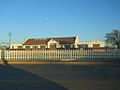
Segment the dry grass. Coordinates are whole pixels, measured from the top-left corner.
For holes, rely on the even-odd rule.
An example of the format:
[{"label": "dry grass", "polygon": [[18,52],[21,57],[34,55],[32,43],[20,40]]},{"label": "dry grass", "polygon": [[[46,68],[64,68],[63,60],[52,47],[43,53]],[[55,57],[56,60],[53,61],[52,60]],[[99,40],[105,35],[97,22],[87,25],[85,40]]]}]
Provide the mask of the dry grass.
[{"label": "dry grass", "polygon": [[[95,61],[97,62],[93,61],[46,61],[42,60],[44,61],[40,60],[42,61],[36,60],[7,60],[8,62],[6,63],[11,64],[68,64],[73,65],[71,64],[75,65],[79,64],[77,65],[84,65],[89,64],[87,65],[92,64],[105,64],[116,63],[116,62],[107,62]],[[3,64],[3,62],[4,61],[0,60],[0,64]],[[118,63],[120,63],[120,62],[117,62]]]}]

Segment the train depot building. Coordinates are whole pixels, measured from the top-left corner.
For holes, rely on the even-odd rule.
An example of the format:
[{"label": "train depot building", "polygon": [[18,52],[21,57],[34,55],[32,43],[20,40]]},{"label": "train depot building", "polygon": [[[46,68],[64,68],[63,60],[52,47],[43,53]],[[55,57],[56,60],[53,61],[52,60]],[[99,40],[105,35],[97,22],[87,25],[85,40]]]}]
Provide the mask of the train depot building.
[{"label": "train depot building", "polygon": [[105,44],[105,42],[101,40],[96,40],[85,42],[80,42],[79,40],[79,36],[74,36],[70,37],[63,37],[47,38],[27,38],[22,42],[24,43],[18,43],[18,42],[11,44],[10,49],[102,49],[106,47]]}]

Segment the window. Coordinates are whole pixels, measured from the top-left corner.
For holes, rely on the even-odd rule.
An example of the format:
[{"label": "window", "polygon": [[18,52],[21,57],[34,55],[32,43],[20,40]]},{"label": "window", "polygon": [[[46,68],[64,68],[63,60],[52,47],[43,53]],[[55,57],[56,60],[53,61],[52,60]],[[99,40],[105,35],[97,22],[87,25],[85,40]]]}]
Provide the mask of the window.
[{"label": "window", "polygon": [[30,49],[30,46],[27,46],[24,48],[29,49]]},{"label": "window", "polygon": [[38,49],[38,46],[33,46],[33,49]]},{"label": "window", "polygon": [[50,47],[51,49],[55,49],[56,48],[56,44],[51,44]]},{"label": "window", "polygon": [[14,49],[14,46],[12,46],[12,49]]},{"label": "window", "polygon": [[81,49],[81,45],[77,45],[79,49],[80,47]]},{"label": "window", "polygon": [[43,45],[42,44],[41,49],[45,49],[45,45]]},{"label": "window", "polygon": [[18,46],[18,49],[22,49],[22,46]]},{"label": "window", "polygon": [[70,49],[70,45],[65,45],[66,50],[67,49]]},{"label": "window", "polygon": [[100,46],[100,44],[93,44],[93,48],[99,48]]},{"label": "window", "polygon": [[77,46],[80,48],[88,48],[88,45],[86,44],[82,44]]}]

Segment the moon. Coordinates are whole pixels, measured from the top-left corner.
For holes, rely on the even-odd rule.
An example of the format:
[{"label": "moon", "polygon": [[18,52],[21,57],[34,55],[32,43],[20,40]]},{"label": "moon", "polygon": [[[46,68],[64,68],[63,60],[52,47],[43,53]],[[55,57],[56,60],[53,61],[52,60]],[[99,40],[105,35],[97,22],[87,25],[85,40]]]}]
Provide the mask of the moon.
[{"label": "moon", "polygon": [[46,17],[46,21],[50,20],[48,19],[50,18]]}]

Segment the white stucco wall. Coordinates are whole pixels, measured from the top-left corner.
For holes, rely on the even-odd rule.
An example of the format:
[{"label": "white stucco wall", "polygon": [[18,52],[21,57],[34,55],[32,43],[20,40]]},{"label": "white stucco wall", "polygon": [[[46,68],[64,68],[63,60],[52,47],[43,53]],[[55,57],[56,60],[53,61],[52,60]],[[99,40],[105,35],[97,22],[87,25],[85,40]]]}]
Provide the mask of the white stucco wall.
[{"label": "white stucco wall", "polygon": [[87,44],[89,48],[93,48],[94,43],[95,44],[99,44],[101,48],[102,47],[105,47],[105,42],[101,40],[93,40],[95,41],[85,42],[80,42],[76,44],[78,45]]},{"label": "white stucco wall", "polygon": [[[11,44],[10,49],[18,49],[18,46],[23,46],[23,44],[18,42]],[[13,47],[15,48],[12,48]]]},{"label": "white stucco wall", "polygon": [[56,44],[56,48],[59,48],[60,47],[59,42],[58,42],[53,39],[49,40],[47,44],[47,48],[50,48],[51,43],[52,44]]}]

